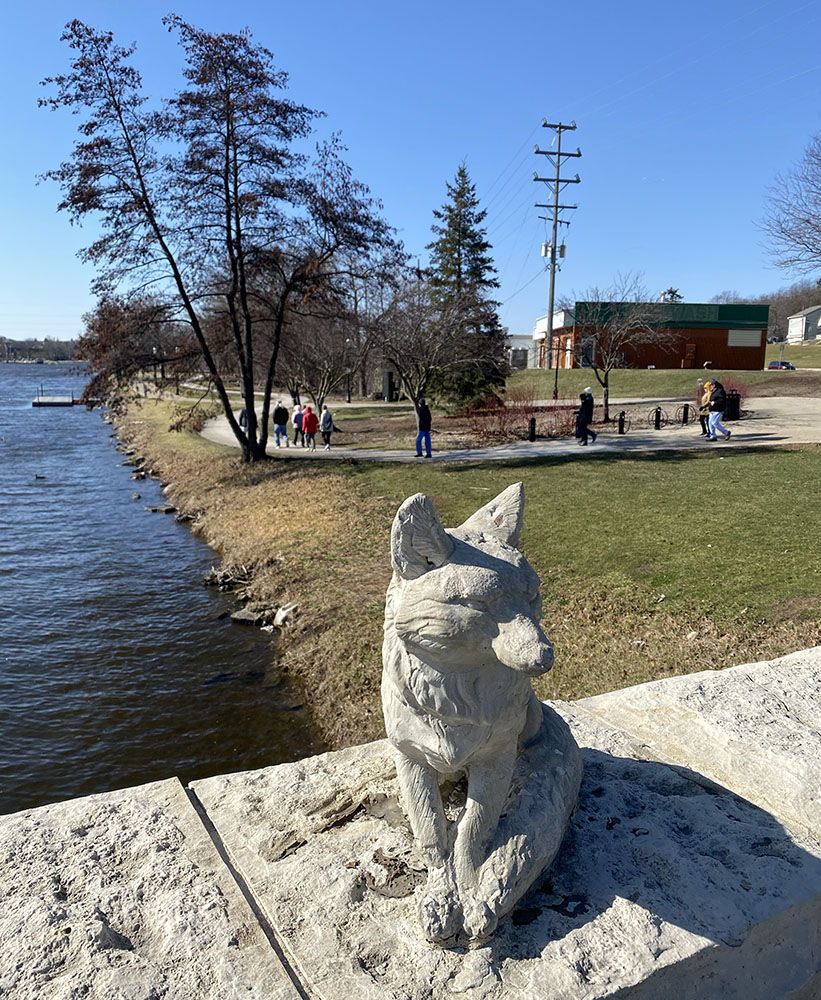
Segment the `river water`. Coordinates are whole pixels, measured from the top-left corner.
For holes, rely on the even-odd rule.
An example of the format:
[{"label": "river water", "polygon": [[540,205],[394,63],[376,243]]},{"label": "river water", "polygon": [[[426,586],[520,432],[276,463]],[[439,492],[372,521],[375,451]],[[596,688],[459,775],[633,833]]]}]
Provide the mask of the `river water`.
[{"label": "river water", "polygon": [[0,364],[0,804],[0,813],[177,775],[183,780],[280,763],[323,750],[311,732],[298,693],[277,675],[272,639],[264,632],[230,623],[229,614],[236,606],[229,596],[202,585],[202,576],[216,560],[212,551],[170,516],[148,512],[145,507],[165,502],[157,482],[132,480],[107,423],[82,407],[31,407],[35,395],[80,395],[85,378],[71,365]]}]

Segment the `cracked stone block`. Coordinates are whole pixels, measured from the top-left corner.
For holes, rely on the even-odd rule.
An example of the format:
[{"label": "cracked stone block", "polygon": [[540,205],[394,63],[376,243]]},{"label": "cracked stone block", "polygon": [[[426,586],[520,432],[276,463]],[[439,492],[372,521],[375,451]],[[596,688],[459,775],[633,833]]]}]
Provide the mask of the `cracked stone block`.
[{"label": "cracked stone block", "polygon": [[297,1000],[299,995],[177,779],[169,779],[130,789],[83,798],[0,817],[0,996],[7,1000],[139,1000],[259,997],[268,1000]]},{"label": "cracked stone block", "polygon": [[681,767],[642,758],[640,740],[605,725],[577,706],[554,702],[582,749],[585,770],[577,809],[553,865],[502,922],[490,943],[470,949],[441,947],[425,941],[414,914],[422,884],[407,878],[400,893],[384,892],[386,871],[419,873],[421,864],[398,804],[398,791],[387,741],[262,770],[207,779],[193,785],[233,860],[270,919],[294,967],[299,969],[311,993],[324,1000],[423,1000],[457,997],[467,1000],[670,1000],[803,1000],[821,965],[821,843],[786,827],[769,811]]},{"label": "cracked stone block", "polygon": [[774,660],[666,679],[578,701],[576,705],[603,723],[629,733],[641,747],[641,754],[681,765],[746,797],[782,820],[787,825],[816,836],[821,835],[821,646]]}]

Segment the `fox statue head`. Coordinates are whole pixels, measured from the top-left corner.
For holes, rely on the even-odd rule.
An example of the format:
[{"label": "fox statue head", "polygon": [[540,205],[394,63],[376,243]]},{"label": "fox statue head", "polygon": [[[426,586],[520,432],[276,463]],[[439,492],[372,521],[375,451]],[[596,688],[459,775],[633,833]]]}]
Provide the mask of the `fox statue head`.
[{"label": "fox statue head", "polygon": [[500,664],[522,674],[539,675],[551,670],[554,648],[540,627],[541,605],[539,578],[517,547],[522,525],[524,501],[523,485],[517,482],[467,519],[459,528],[445,531],[430,500],[423,494],[416,494],[403,502],[394,521],[391,539],[393,579],[388,595],[386,623],[411,655],[438,670],[455,671]]}]

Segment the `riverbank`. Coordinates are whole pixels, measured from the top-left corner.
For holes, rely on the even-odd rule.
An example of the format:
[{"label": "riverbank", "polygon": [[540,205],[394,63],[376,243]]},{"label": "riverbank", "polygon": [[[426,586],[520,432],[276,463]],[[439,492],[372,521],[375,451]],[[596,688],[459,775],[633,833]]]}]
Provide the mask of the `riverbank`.
[{"label": "riverbank", "polygon": [[374,648],[378,649],[384,596],[391,570],[376,543],[389,509],[375,510],[362,502],[362,496],[341,467],[327,469],[273,462],[245,465],[234,450],[216,445],[191,432],[169,433],[169,406],[149,399],[131,407],[115,421],[117,433],[144,461],[142,468],[162,482],[165,495],[188,525],[219,557],[218,573],[248,610],[272,622],[279,608],[295,605],[280,638],[278,668],[300,686],[319,733],[333,747],[367,740],[383,734],[379,705],[379,665],[374,660]]},{"label": "riverbank", "polygon": [[[146,460],[145,465],[166,484],[166,495],[222,560],[221,569],[236,580],[237,595],[249,609],[272,616],[280,606],[297,605],[282,632],[280,667],[302,687],[321,735],[334,748],[379,738],[383,733],[379,693],[384,595],[389,579],[389,531],[395,511],[404,498],[419,490],[431,496],[446,525],[456,525],[511,482],[523,480],[527,498],[522,548],[542,578],[545,626],[556,647],[556,669],[537,685],[540,697],[574,699],[681,673],[774,657],[821,643],[821,511],[794,503],[809,482],[821,480],[821,448],[744,449],[721,445],[694,453],[600,454],[581,452],[546,459],[510,458],[500,462],[386,464],[361,460],[328,463],[318,458],[244,465],[236,452],[191,433],[168,433],[169,406],[149,399],[118,420],[118,431]],[[778,548],[768,526],[778,510]]]}]

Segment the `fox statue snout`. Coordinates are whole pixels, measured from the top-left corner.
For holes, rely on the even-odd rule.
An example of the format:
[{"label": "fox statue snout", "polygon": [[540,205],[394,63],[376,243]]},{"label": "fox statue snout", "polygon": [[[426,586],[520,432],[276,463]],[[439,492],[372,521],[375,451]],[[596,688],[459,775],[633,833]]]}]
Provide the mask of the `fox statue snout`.
[{"label": "fox statue snout", "polygon": [[511,669],[532,676],[538,676],[551,670],[554,659],[553,646],[538,623],[526,615],[518,614],[510,622],[500,623],[498,636],[492,641],[492,648],[500,662]]}]

